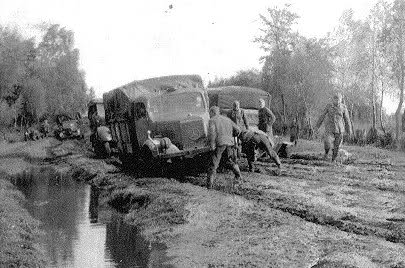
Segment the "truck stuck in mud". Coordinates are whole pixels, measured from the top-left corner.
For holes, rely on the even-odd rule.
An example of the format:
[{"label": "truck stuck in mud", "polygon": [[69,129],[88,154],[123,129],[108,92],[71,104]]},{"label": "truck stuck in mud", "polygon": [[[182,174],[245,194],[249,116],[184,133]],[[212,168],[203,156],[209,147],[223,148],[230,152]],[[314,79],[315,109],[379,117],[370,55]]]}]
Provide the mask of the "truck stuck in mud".
[{"label": "truck stuck in mud", "polygon": [[143,166],[152,166],[152,163],[183,157],[191,158],[208,152],[209,148],[207,144],[207,128],[209,119],[207,94],[200,76],[194,75],[179,75],[154,78],[133,82],[108,92],[103,95],[106,122],[112,133],[113,140],[117,145],[119,156],[124,165],[133,166],[143,162]]}]

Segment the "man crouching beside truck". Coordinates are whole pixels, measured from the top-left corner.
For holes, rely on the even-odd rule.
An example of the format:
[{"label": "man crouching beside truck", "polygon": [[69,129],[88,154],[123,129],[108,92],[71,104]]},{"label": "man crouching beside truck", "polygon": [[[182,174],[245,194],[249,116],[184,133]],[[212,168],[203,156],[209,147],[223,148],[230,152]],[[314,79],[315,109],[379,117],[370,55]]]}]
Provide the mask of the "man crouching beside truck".
[{"label": "man crouching beside truck", "polygon": [[211,152],[211,157],[207,177],[207,188],[212,189],[215,181],[216,175],[216,171],[219,165],[222,156],[224,157],[225,167],[232,169],[235,176],[235,181],[241,180],[241,175],[239,167],[236,162],[235,155],[233,152],[234,141],[233,137],[238,135],[240,131],[237,125],[228,118],[224,116],[220,115],[220,108],[216,106],[210,107],[209,113],[210,117],[208,129],[208,138],[210,146]]},{"label": "man crouching beside truck", "polygon": [[247,159],[249,168],[249,172],[253,172],[253,164],[255,161],[255,149],[258,148],[266,152],[269,156],[276,164],[278,168],[275,174],[280,175],[281,171],[281,162],[277,154],[273,149],[274,143],[263,131],[257,130],[256,131],[252,130],[245,130],[240,133],[239,138],[242,142],[242,146],[243,150],[246,154]]}]

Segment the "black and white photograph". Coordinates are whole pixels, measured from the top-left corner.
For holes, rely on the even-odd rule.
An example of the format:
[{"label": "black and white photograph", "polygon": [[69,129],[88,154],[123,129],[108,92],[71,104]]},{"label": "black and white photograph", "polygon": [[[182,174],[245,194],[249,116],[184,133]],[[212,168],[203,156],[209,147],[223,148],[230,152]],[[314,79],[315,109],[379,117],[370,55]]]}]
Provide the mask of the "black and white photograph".
[{"label": "black and white photograph", "polygon": [[405,268],[405,0],[152,0],[0,0],[0,268],[189,268],[193,267],[358,268]]}]

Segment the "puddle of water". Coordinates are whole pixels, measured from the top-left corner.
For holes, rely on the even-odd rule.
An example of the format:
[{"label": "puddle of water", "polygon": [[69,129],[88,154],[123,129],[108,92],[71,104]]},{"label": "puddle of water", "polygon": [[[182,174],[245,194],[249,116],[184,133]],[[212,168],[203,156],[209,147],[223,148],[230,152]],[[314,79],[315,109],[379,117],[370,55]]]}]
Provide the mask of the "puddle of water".
[{"label": "puddle of water", "polygon": [[42,228],[45,233],[42,242],[45,247],[50,261],[49,267],[89,268],[94,267],[165,267],[164,262],[168,260],[165,254],[165,246],[157,244],[150,244],[142,238],[134,227],[124,223],[122,217],[116,212],[106,209],[100,209],[98,204],[99,190],[86,184],[76,182],[69,177],[63,176],[51,168],[41,167],[28,170],[14,177],[14,184],[25,194],[27,201],[26,207],[31,214],[43,223]]}]

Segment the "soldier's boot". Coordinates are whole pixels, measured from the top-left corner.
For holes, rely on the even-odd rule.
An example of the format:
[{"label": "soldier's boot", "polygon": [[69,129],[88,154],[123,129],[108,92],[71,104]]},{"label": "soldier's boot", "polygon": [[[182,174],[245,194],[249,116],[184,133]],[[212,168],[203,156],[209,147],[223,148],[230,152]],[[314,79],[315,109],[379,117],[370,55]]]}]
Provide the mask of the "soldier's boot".
[{"label": "soldier's boot", "polygon": [[241,174],[239,166],[236,164],[233,166],[233,170],[235,177],[236,180],[241,180]]},{"label": "soldier's boot", "polygon": [[235,188],[235,185],[240,185],[242,182],[241,174],[240,169],[238,165],[234,165],[233,167],[233,171],[235,175],[235,176],[232,183],[232,190],[236,189]]},{"label": "soldier's boot", "polygon": [[335,162],[339,151],[339,149],[333,149],[332,152],[332,162]]},{"label": "soldier's boot", "polygon": [[207,177],[206,185],[207,189],[213,189],[214,183],[214,176],[215,178],[214,172],[208,172]]},{"label": "soldier's boot", "polygon": [[325,148],[325,153],[323,157],[324,160],[327,160],[328,158],[329,150],[330,150],[328,147],[326,150]]}]

